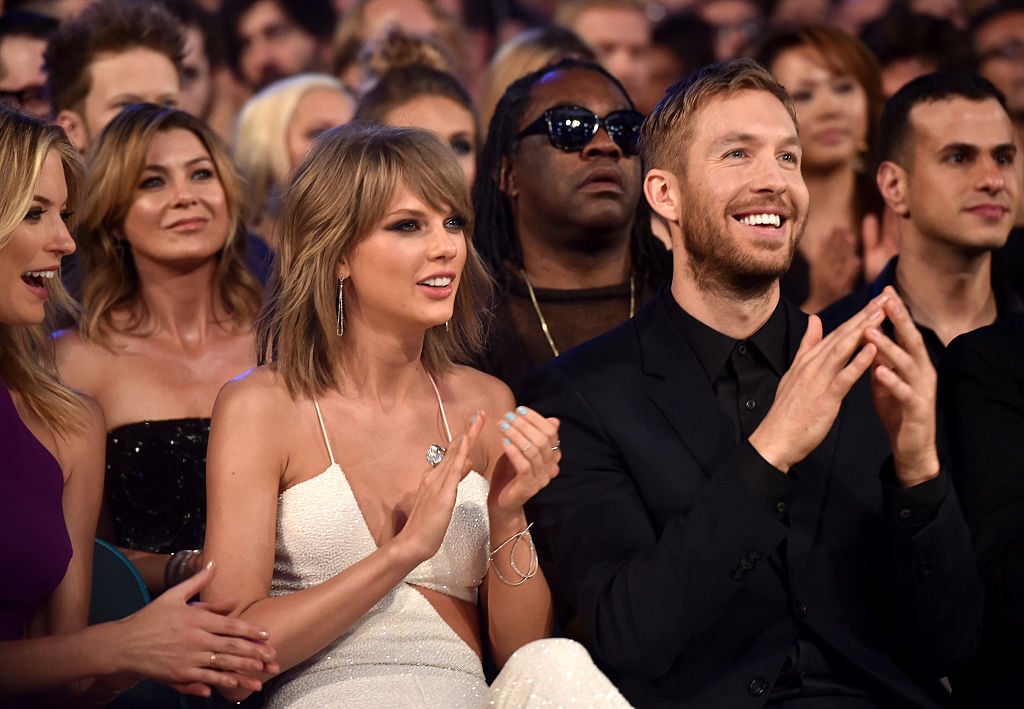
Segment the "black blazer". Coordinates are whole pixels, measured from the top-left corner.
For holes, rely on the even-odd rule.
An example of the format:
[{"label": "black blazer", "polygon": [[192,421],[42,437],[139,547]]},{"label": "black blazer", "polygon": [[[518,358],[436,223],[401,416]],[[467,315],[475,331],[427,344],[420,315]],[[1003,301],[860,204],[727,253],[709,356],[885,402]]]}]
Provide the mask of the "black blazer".
[{"label": "black blazer", "polygon": [[948,348],[940,374],[940,402],[945,417],[956,474],[954,481],[974,538],[974,544],[986,590],[984,627],[979,652],[968,672],[953,677],[954,697],[958,706],[985,707],[1020,706],[1024,674],[1024,440],[1024,315],[1015,315],[955,339]]},{"label": "black blazer", "polygon": [[[670,320],[665,301],[659,295],[627,324],[548,363],[526,380],[521,400],[546,415],[560,417],[563,458],[559,476],[527,505],[545,570],[556,594],[583,623],[596,660],[636,706],[737,707],[763,705],[802,624],[864,672],[866,684],[884,706],[940,706],[948,699],[937,680],[969,657],[976,644],[981,594],[967,529],[945,472],[929,484],[934,518],[901,501],[901,494],[884,482],[888,445],[863,381],[850,393],[830,434],[808,458],[791,470],[800,491],[788,508],[788,526],[751,493],[734,468],[742,447],[692,349]],[[787,305],[790,361],[806,326],[806,316]]]}]

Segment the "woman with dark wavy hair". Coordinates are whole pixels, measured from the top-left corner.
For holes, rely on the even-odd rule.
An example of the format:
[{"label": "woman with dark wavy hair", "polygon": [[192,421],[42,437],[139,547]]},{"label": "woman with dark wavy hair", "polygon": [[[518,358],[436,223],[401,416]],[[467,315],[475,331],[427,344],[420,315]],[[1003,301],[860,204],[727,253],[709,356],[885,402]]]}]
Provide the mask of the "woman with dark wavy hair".
[{"label": "woman with dark wavy hair", "polygon": [[0,705],[6,707],[63,705],[73,697],[84,702],[107,701],[142,677],[151,677],[187,692],[209,696],[210,686],[260,688],[254,672],[274,669],[273,650],[264,644],[267,635],[256,625],[222,617],[235,608],[233,600],[192,607],[186,602],[214,577],[212,565],[127,619],[87,627],[94,539],[102,486],[104,418],[94,402],[60,383],[55,373],[49,333],[56,311],[71,304],[58,275],[61,259],[76,250],[68,228],[82,193],[82,170],[78,154],[59,128],[17,113],[0,111],[0,227],[0,479],[4,488],[0,497],[0,563],[5,579],[0,588]]},{"label": "woman with dark wavy hair", "polygon": [[83,315],[78,328],[64,332],[57,340],[57,362],[62,381],[98,400],[107,420],[106,500],[112,524],[109,533],[135,563],[152,592],[183,579],[200,567],[205,515],[205,459],[210,415],[219,386],[255,363],[253,322],[261,300],[260,287],[243,263],[246,234],[242,225],[239,179],[224,147],[204,123],[179,110],[147,104],[128,107],[108,125],[91,151],[79,235],[83,270]]}]

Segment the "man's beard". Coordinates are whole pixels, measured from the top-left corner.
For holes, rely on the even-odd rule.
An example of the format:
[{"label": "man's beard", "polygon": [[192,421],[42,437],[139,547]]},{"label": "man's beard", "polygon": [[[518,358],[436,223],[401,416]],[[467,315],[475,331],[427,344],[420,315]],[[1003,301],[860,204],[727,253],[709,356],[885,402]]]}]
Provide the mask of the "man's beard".
[{"label": "man's beard", "polygon": [[705,209],[699,206],[695,209],[684,209],[680,221],[689,270],[699,289],[712,292],[722,292],[746,298],[762,295],[789,269],[799,237],[780,244],[773,251],[785,250],[785,258],[758,258],[758,254],[740,248],[726,227]]}]

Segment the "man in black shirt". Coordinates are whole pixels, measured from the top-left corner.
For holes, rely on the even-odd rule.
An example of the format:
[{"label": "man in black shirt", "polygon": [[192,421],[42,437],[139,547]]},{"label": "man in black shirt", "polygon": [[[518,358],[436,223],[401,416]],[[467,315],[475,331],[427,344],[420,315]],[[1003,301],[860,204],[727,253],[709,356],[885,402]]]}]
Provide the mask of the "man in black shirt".
[{"label": "man in black shirt", "polygon": [[[596,659],[636,706],[932,707],[948,700],[938,680],[970,657],[977,639],[981,594],[968,532],[935,443],[935,375],[924,344],[899,296],[889,288],[825,338],[817,320],[780,299],[778,280],[788,267],[807,216],[808,196],[800,172],[801,149],[791,101],[763,67],[744,59],[709,66],[675,86],[645,123],[641,137],[647,199],[672,233],[674,280],[635,319],[545,365],[525,382],[523,400],[561,423],[562,473],[528,505],[546,575],[581,625]],[[894,338],[879,329],[886,319],[894,325]]]},{"label": "man in black shirt", "polygon": [[947,344],[958,335],[988,324],[1010,313],[1024,311],[1024,305],[1004,277],[993,272],[992,254],[1006,243],[1018,209],[1020,191],[1019,162],[1013,127],[1003,96],[988,80],[968,72],[942,71],[916,78],[898,91],[884,106],[880,133],[882,162],[877,170],[878,189],[898,219],[901,253],[892,259],[874,281],[825,309],[821,314],[825,333],[835,328],[889,286],[895,288],[912,313],[936,367]]}]

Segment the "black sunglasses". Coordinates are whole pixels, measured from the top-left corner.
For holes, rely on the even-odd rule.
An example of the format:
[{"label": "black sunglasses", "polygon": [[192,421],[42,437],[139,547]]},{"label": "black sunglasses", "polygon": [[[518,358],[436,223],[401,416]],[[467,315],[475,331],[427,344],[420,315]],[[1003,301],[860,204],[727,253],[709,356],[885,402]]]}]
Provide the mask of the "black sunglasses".
[{"label": "black sunglasses", "polygon": [[573,105],[562,105],[550,108],[517,135],[516,140],[531,135],[546,133],[552,146],[567,152],[581,152],[592,140],[600,128],[604,128],[609,135],[626,156],[634,156],[638,154],[637,140],[644,117],[638,111],[624,110],[615,111],[602,118],[586,108]]}]

